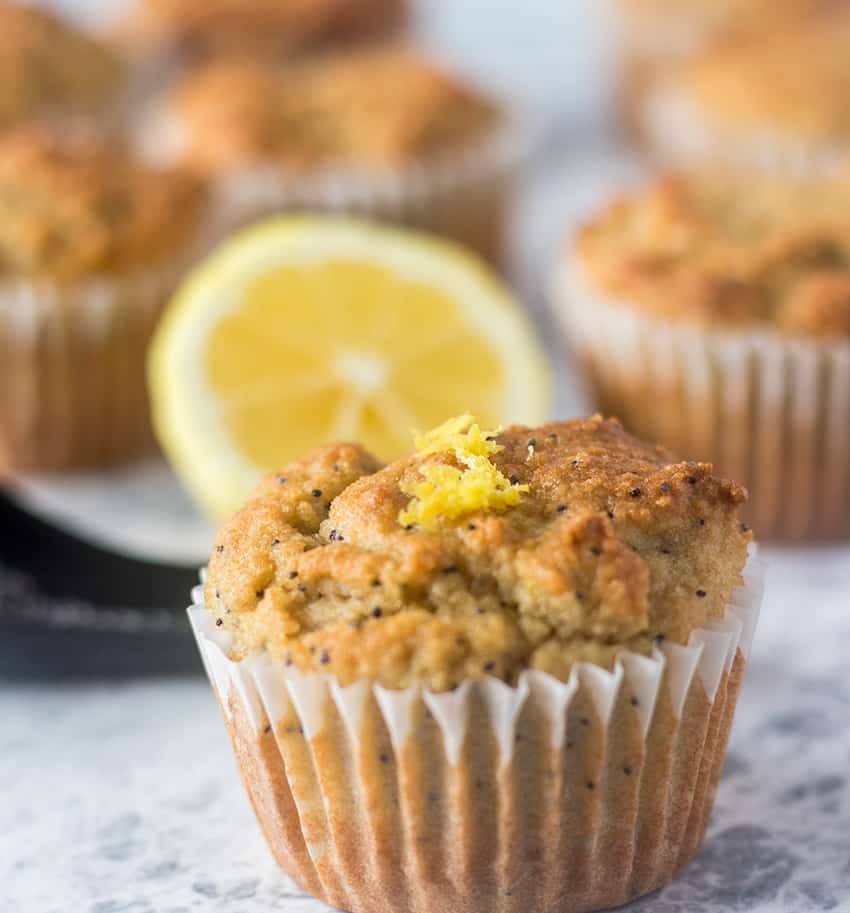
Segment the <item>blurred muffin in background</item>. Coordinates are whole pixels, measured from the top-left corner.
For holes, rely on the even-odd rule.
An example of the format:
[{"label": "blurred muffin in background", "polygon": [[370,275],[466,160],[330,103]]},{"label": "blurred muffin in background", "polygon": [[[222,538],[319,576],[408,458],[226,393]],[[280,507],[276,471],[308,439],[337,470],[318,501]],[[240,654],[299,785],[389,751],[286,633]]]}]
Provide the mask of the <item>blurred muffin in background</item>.
[{"label": "blurred muffin in background", "polygon": [[638,193],[616,200],[580,231],[558,275],[555,309],[570,342],[583,362],[600,408],[618,414],[635,433],[653,436],[686,456],[700,455],[747,485],[751,493],[749,516],[758,538],[799,538],[850,537],[850,179],[799,179],[740,174],[669,177]]},{"label": "blurred muffin in background", "polygon": [[820,172],[846,160],[850,151],[850,6],[841,13],[811,17],[806,21],[741,35],[700,52],[655,80],[644,96],[638,115],[639,131],[652,155],[663,160],[676,163],[721,162],[737,166],[800,174]]},{"label": "blurred muffin in background", "polygon": [[406,14],[406,0],[140,0],[132,19],[132,31],[146,44],[175,50],[193,56],[235,51],[250,56],[258,54],[281,55],[312,49],[319,45],[374,36],[392,30],[404,21]]},{"label": "blurred muffin in background", "polygon": [[156,162],[181,163],[214,180],[219,225],[225,231],[262,216],[293,209],[353,213],[416,226],[457,239],[496,261],[500,258],[506,210],[519,157],[519,140],[506,112],[500,105],[447,73],[413,50],[399,47],[383,47],[340,53],[286,66],[241,59],[221,60],[199,67],[177,83],[140,139],[143,149]]},{"label": "blurred muffin in background", "polygon": [[48,11],[36,7],[0,0],[0,128],[35,119],[59,122],[64,126],[82,116],[101,116],[111,111],[125,79],[124,69],[118,57],[104,45]]},{"label": "blurred muffin in background", "polygon": [[197,178],[143,166],[114,145],[90,138],[69,141],[29,128],[6,132],[0,139],[0,471],[45,470],[108,465],[143,452],[151,444],[144,374],[145,349],[159,312],[194,248],[206,197]]}]

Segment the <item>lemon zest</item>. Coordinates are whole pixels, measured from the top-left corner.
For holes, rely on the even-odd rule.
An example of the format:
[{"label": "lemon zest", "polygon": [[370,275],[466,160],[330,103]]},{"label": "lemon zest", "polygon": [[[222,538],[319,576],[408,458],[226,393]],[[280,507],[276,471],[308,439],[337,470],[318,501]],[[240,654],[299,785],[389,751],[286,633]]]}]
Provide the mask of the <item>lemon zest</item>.
[{"label": "lemon zest", "polygon": [[528,485],[512,484],[490,460],[490,456],[505,449],[494,441],[500,429],[483,432],[472,415],[467,413],[450,420],[424,434],[413,434],[417,455],[425,456],[441,453],[452,453],[464,468],[438,463],[427,463],[419,467],[421,479],[401,482],[400,489],[412,499],[399,515],[399,523],[405,526],[415,524],[425,528],[434,528],[441,518],[453,519],[465,514],[481,510],[488,511],[503,509],[516,505],[522,493],[528,491]]}]

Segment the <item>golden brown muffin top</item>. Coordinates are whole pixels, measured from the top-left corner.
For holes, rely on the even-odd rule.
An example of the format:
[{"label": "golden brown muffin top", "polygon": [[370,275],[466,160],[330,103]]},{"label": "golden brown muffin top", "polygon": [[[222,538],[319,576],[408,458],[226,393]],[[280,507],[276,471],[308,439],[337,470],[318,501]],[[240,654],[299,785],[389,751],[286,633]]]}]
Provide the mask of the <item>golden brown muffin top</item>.
[{"label": "golden brown muffin top", "polygon": [[101,44],[45,10],[9,2],[0,2],[0,126],[6,126],[26,118],[67,109],[87,109],[107,99],[122,79],[122,68],[117,58]]},{"label": "golden brown muffin top", "polygon": [[515,505],[496,510],[472,510],[426,529],[398,522],[412,498],[402,492],[421,482],[424,465],[461,466],[454,452],[415,453],[384,468],[357,444],[338,444],[317,448],[266,479],[217,537],[205,587],[205,600],[221,629],[233,633],[235,658],[265,649],[303,670],[330,672],[344,684],[366,679],[397,689],[419,682],[441,692],[465,680],[491,675],[513,683],[524,668],[540,669],[565,680],[577,660],[609,666],[623,648],[648,654],[656,637],[686,642],[691,631],[711,617],[721,617],[733,588],[740,583],[750,534],[736,515],[747,494],[740,486],[714,477],[708,464],[677,462],[665,449],[648,445],[627,434],[618,422],[597,417],[529,428],[512,427],[495,436],[501,449],[489,459],[512,484],[528,486]]},{"label": "golden brown muffin top", "polygon": [[617,199],[581,229],[574,247],[586,279],[603,293],[662,317],[722,327],[770,326],[787,333],[829,339],[850,339],[850,178],[798,179],[750,175],[709,174],[665,177],[642,191]]},{"label": "golden brown muffin top", "polygon": [[310,63],[280,67],[242,60],[219,61],[201,68],[178,86],[169,106],[183,134],[185,160],[204,171],[219,172],[254,163],[277,164],[286,169],[310,169],[333,163],[375,167],[400,165],[467,145],[495,126],[498,116],[495,106],[409,49],[383,48],[332,55]]},{"label": "golden brown muffin top", "polygon": [[142,0],[137,17],[142,29],[150,33],[152,38],[202,53],[228,51],[237,51],[246,53],[292,51],[303,49],[325,41],[372,34],[396,25],[405,17],[406,0]]},{"label": "golden brown muffin top", "polygon": [[850,137],[850,12],[839,15],[809,17],[806,22],[755,31],[707,49],[671,75],[677,88],[692,98],[719,129],[746,130],[758,135],[768,132],[804,141],[845,143]]},{"label": "golden brown muffin top", "polygon": [[0,135],[0,276],[48,277],[59,281],[72,281],[101,274],[130,271],[175,253],[175,248],[185,247],[194,236],[202,213],[205,194],[197,179],[174,171],[167,172],[148,168],[131,159],[123,149],[90,138],[68,142],[30,128]]}]

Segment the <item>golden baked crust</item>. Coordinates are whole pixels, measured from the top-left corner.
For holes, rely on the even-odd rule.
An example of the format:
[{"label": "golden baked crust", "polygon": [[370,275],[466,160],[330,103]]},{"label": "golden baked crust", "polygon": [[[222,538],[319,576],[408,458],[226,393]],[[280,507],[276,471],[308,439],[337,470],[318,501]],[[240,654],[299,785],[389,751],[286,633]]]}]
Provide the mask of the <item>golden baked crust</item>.
[{"label": "golden baked crust", "polygon": [[717,130],[738,134],[744,132],[756,135],[773,134],[801,141],[844,144],[850,136],[850,12],[839,15],[809,17],[804,24],[798,22],[738,35],[734,39],[706,49],[670,75],[677,89],[693,101]]},{"label": "golden baked crust", "polygon": [[788,333],[831,339],[850,338],[850,178],[796,179],[757,175],[704,174],[668,176],[636,194],[620,197],[582,228],[574,246],[580,265],[593,287],[626,303],[666,318],[693,321],[708,325],[735,327],[767,325]]},{"label": "golden baked crust", "polygon": [[206,194],[197,179],[179,172],[154,170],[137,163],[119,147],[92,139],[63,141],[53,135],[27,128],[6,133],[0,139],[0,276],[48,277],[59,281],[73,281],[84,277],[134,270],[186,247],[196,234]]},{"label": "golden baked crust", "polygon": [[55,113],[57,109],[70,110],[86,110],[104,101],[114,92],[122,77],[122,67],[116,56],[96,41],[45,10],[10,2],[0,2],[0,127],[37,115]]},{"label": "golden baked crust", "polygon": [[303,49],[325,41],[372,34],[397,25],[403,20],[406,10],[406,0],[142,0],[140,18],[145,28],[160,40],[202,53],[227,51],[254,52],[285,52]]},{"label": "golden baked crust", "polygon": [[235,635],[235,656],[266,649],[301,668],[332,672],[345,684],[361,679],[376,680],[388,687],[405,687],[417,681],[443,691],[465,679],[494,674],[512,683],[523,668],[533,667],[565,679],[575,661],[586,660],[608,667],[622,648],[647,653],[656,636],[686,642],[693,628],[721,615],[745,563],[749,534],[736,515],[747,494],[736,484],[715,478],[708,464],[675,462],[665,449],[645,444],[625,433],[618,422],[597,417],[530,428],[512,427],[496,437],[504,449],[491,458],[504,475],[530,487],[517,506],[498,512],[477,511],[447,522],[435,531],[400,526],[397,517],[408,501],[399,486],[417,477],[424,462],[457,463],[452,454],[413,455],[381,469],[373,457],[354,444],[337,444],[315,450],[264,481],[242,510],[220,531],[210,562],[204,597],[220,626]]},{"label": "golden baked crust", "polygon": [[220,172],[256,163],[278,165],[284,169],[305,170],[333,163],[368,166],[395,166],[460,148],[492,129],[499,116],[493,105],[410,49],[385,48],[331,55],[317,61],[283,68],[244,60],[219,61],[200,68],[177,87],[169,106],[183,138],[185,161],[206,172]]}]

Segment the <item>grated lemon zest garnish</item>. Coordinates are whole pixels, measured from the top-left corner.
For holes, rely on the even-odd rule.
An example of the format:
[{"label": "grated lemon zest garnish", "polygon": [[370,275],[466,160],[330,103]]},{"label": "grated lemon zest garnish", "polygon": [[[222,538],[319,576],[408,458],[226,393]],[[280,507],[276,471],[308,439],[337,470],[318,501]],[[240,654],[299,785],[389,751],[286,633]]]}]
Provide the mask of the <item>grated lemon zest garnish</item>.
[{"label": "grated lemon zest garnish", "polygon": [[452,453],[465,468],[436,463],[423,464],[419,469],[422,480],[400,483],[401,491],[412,498],[406,509],[399,512],[399,523],[405,526],[416,524],[425,528],[433,528],[441,518],[454,518],[471,512],[497,510],[513,506],[519,502],[521,493],[528,491],[528,485],[512,484],[490,460],[490,456],[504,449],[493,440],[501,429],[484,432],[469,413],[451,419],[425,434],[415,433],[414,438],[417,454],[423,456],[439,453]]}]

